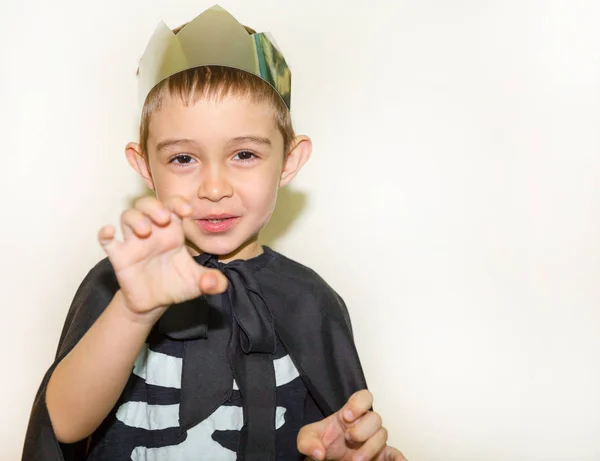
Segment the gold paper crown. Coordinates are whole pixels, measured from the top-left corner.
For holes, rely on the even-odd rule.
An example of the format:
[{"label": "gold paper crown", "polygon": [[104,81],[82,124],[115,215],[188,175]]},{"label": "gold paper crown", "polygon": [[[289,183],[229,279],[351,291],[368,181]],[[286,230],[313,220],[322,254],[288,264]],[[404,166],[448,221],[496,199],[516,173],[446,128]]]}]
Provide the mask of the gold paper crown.
[{"label": "gold paper crown", "polygon": [[138,75],[139,83],[139,96],[142,107],[151,89],[168,77],[182,71],[200,66],[213,65],[229,67],[248,72],[261,78],[271,85],[281,97],[290,110],[291,86],[291,73],[282,54],[265,33],[250,34],[232,15],[216,4],[202,13],[187,24],[176,34],[163,22],[160,23],[150,40],[140,62]]}]

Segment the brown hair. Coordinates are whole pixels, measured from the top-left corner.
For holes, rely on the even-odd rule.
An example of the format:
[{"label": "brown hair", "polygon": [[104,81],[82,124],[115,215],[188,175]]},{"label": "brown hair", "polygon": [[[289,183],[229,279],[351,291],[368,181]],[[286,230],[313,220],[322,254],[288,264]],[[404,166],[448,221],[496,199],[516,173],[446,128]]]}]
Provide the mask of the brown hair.
[{"label": "brown hair", "polygon": [[[158,84],[150,91],[145,101],[142,111],[140,127],[140,145],[144,156],[148,156],[147,143],[149,132],[150,119],[153,113],[161,108],[165,96],[178,96],[185,106],[196,103],[200,98],[211,98],[220,99],[229,95],[249,97],[252,101],[267,101],[274,110],[274,116],[277,126],[283,137],[284,145],[284,154],[288,153],[295,135],[289,110],[275,89],[265,81],[255,75],[237,69],[221,66],[203,66],[183,71],[169,77]],[[185,25],[185,24],[173,30],[176,35]],[[245,26],[250,34],[255,33],[253,29]]]}]

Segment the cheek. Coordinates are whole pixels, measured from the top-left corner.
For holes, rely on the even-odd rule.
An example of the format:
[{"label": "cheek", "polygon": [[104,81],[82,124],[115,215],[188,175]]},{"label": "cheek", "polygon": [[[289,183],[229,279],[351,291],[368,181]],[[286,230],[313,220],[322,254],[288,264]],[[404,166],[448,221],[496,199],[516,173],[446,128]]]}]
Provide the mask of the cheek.
[{"label": "cheek", "polygon": [[276,203],[278,188],[278,176],[268,175],[270,176],[263,176],[258,180],[243,184],[240,193],[247,209],[251,209],[255,212],[265,216],[272,214]]},{"label": "cheek", "polygon": [[191,201],[196,196],[198,188],[198,180],[191,175],[187,177],[170,173],[159,169],[153,176],[156,194],[159,199],[164,200],[173,196],[181,196]]}]

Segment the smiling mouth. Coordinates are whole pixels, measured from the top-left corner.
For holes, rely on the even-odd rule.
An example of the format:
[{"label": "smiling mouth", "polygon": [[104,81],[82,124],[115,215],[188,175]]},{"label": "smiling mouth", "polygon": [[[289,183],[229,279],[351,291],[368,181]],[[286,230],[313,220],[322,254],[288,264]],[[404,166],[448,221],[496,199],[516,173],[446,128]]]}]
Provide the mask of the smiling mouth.
[{"label": "smiling mouth", "polygon": [[220,222],[229,219],[234,219],[238,217],[234,215],[224,214],[211,214],[213,215],[208,215],[202,218],[199,219],[202,220],[213,222]]},{"label": "smiling mouth", "polygon": [[195,220],[199,227],[204,231],[210,233],[220,233],[225,232],[232,228],[239,220],[239,217],[230,215],[214,215],[212,216],[207,216],[207,217]]}]

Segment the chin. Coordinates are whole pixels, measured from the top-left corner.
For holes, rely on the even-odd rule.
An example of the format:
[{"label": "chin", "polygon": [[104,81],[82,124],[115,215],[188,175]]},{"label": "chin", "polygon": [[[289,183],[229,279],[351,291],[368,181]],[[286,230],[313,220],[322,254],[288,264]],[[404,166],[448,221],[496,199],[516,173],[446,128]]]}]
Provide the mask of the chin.
[{"label": "chin", "polygon": [[238,254],[243,252],[250,242],[256,243],[256,239],[249,238],[247,239],[234,238],[233,236],[227,236],[213,236],[196,239],[190,241],[198,251],[215,255],[221,257],[226,260],[230,260],[237,259]]},{"label": "chin", "polygon": [[238,245],[225,242],[209,242],[211,243],[206,243],[201,247],[202,251],[215,255],[220,256],[227,256],[236,253],[239,249],[240,246]]}]

